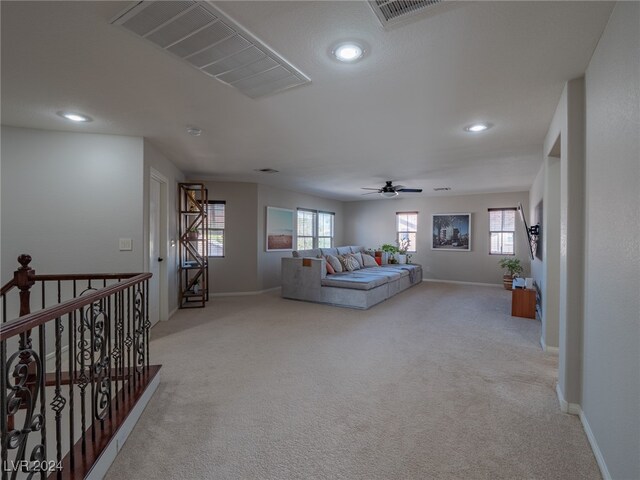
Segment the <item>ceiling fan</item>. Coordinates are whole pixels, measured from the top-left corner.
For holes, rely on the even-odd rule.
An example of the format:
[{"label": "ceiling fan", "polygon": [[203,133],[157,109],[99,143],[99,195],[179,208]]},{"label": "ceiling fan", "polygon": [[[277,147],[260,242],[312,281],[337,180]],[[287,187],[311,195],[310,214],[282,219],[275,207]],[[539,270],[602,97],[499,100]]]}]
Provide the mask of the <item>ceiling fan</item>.
[{"label": "ceiling fan", "polygon": [[392,185],[393,181],[386,181],[385,185],[381,188],[367,188],[363,187],[362,189],[369,190],[374,190],[374,191],[362,194],[365,195],[378,193],[385,197],[390,198],[397,196],[399,192],[408,193],[418,193],[422,192],[422,189],[418,189],[406,188],[402,185]]}]

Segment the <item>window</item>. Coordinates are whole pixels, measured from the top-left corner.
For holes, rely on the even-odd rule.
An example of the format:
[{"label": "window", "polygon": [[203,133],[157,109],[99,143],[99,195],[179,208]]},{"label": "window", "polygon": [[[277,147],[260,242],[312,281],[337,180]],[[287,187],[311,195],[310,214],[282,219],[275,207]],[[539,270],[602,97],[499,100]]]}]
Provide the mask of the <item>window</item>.
[{"label": "window", "polygon": [[226,201],[209,201],[207,207],[208,233],[208,257],[224,257],[225,218],[225,213]]},{"label": "window", "polygon": [[506,208],[502,209],[489,209],[490,252],[490,254],[501,255],[515,255],[515,230],[516,208]]},{"label": "window", "polygon": [[418,212],[396,212],[396,219],[397,241],[399,246],[404,239],[409,240],[409,245],[408,252],[416,252],[417,242],[417,228]]},{"label": "window", "polygon": [[318,233],[317,248],[331,248],[333,243],[334,231],[334,220],[335,214],[328,212],[318,212],[317,221],[318,228],[317,229]]},{"label": "window", "polygon": [[298,209],[297,214],[297,250],[305,250],[314,248],[314,241],[316,225],[316,211]]},{"label": "window", "polygon": [[299,208],[297,212],[297,250],[304,250],[316,248],[331,248],[333,244],[334,230],[334,220],[335,214],[331,212],[326,212]]}]

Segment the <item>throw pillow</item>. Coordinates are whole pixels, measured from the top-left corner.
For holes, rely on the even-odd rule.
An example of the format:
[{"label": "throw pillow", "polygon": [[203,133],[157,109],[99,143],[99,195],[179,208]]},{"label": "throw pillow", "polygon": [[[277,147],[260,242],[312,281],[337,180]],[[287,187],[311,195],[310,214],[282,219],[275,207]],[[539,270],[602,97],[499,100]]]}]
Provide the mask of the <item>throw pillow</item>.
[{"label": "throw pillow", "polygon": [[344,255],[337,255],[336,257],[340,263],[341,265],[342,271],[348,271],[347,269],[346,260],[346,256]]},{"label": "throw pillow", "polygon": [[363,261],[364,267],[374,267],[378,266],[378,264],[373,256],[366,254],[362,254]]},{"label": "throw pillow", "polygon": [[352,254],[358,262],[361,269],[364,265],[362,255],[362,253],[358,252],[353,254]]},{"label": "throw pillow", "polygon": [[330,263],[333,268],[335,273],[339,273],[344,271],[343,270],[341,262],[336,256],[332,255],[327,255],[326,258],[328,263]]},{"label": "throw pillow", "polygon": [[335,274],[335,271],[333,267],[329,261],[325,257],[326,263],[326,268],[327,274]]},{"label": "throw pillow", "polygon": [[359,263],[354,254],[344,255],[345,261],[345,263],[347,271],[351,271],[358,270],[361,268]]}]

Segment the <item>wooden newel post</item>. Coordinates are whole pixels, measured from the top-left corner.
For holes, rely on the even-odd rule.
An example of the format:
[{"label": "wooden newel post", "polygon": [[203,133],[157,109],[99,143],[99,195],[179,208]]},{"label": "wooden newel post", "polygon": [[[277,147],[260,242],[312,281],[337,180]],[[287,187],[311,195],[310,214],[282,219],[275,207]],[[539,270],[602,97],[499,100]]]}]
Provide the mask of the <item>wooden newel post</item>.
[{"label": "wooden newel post", "polygon": [[[21,266],[14,273],[14,278],[16,285],[19,290],[20,306],[19,316],[21,317],[30,313],[30,290],[34,283],[33,276],[36,272],[28,266],[33,257],[26,254],[22,254],[17,259]],[[31,329],[20,335],[20,349],[31,349]],[[25,358],[21,354],[21,358]]]},{"label": "wooden newel post", "polygon": [[[30,313],[30,289],[36,282],[32,279],[36,272],[28,266],[32,259],[30,255],[22,254],[17,259],[21,266],[14,273],[14,278],[16,285],[19,290],[20,306],[19,316],[21,317]],[[35,390],[35,382],[37,367],[31,352],[32,347],[31,330],[28,330],[24,333],[20,334],[19,344],[20,356],[20,363],[27,366],[28,377],[27,384],[32,392],[32,395]],[[23,397],[21,403],[21,408],[27,408],[28,404],[27,399]],[[12,416],[8,419],[10,428],[13,428],[14,420]],[[17,375],[17,367],[13,375]]]},{"label": "wooden newel post", "polygon": [[35,283],[32,277],[35,273],[35,271],[29,267],[32,257],[26,254],[22,254],[17,259],[21,266],[14,273],[14,278],[17,287],[20,291],[19,295],[20,297],[20,309],[19,316],[23,316],[30,313],[30,289]]}]

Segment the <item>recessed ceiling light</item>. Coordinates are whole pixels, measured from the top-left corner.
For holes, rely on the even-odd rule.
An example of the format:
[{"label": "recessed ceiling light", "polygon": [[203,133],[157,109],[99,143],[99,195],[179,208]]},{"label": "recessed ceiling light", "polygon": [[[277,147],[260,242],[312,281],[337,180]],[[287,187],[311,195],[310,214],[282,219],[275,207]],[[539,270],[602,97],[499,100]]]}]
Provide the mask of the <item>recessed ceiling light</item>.
[{"label": "recessed ceiling light", "polygon": [[58,111],[57,115],[68,120],[81,123],[84,122],[91,122],[92,118],[88,116],[73,112],[62,111]]},{"label": "recessed ceiling light", "polygon": [[187,133],[192,136],[194,136],[196,137],[201,135],[202,134],[202,130],[200,128],[193,126],[187,128]]},{"label": "recessed ceiling light", "polygon": [[475,133],[482,132],[488,130],[493,125],[486,123],[476,123],[465,127],[464,130],[468,132]]},{"label": "recessed ceiling light", "polygon": [[332,49],[332,53],[335,57],[338,60],[345,63],[353,63],[361,59],[364,55],[365,51],[364,47],[359,44],[355,42],[343,42],[338,44]]}]

